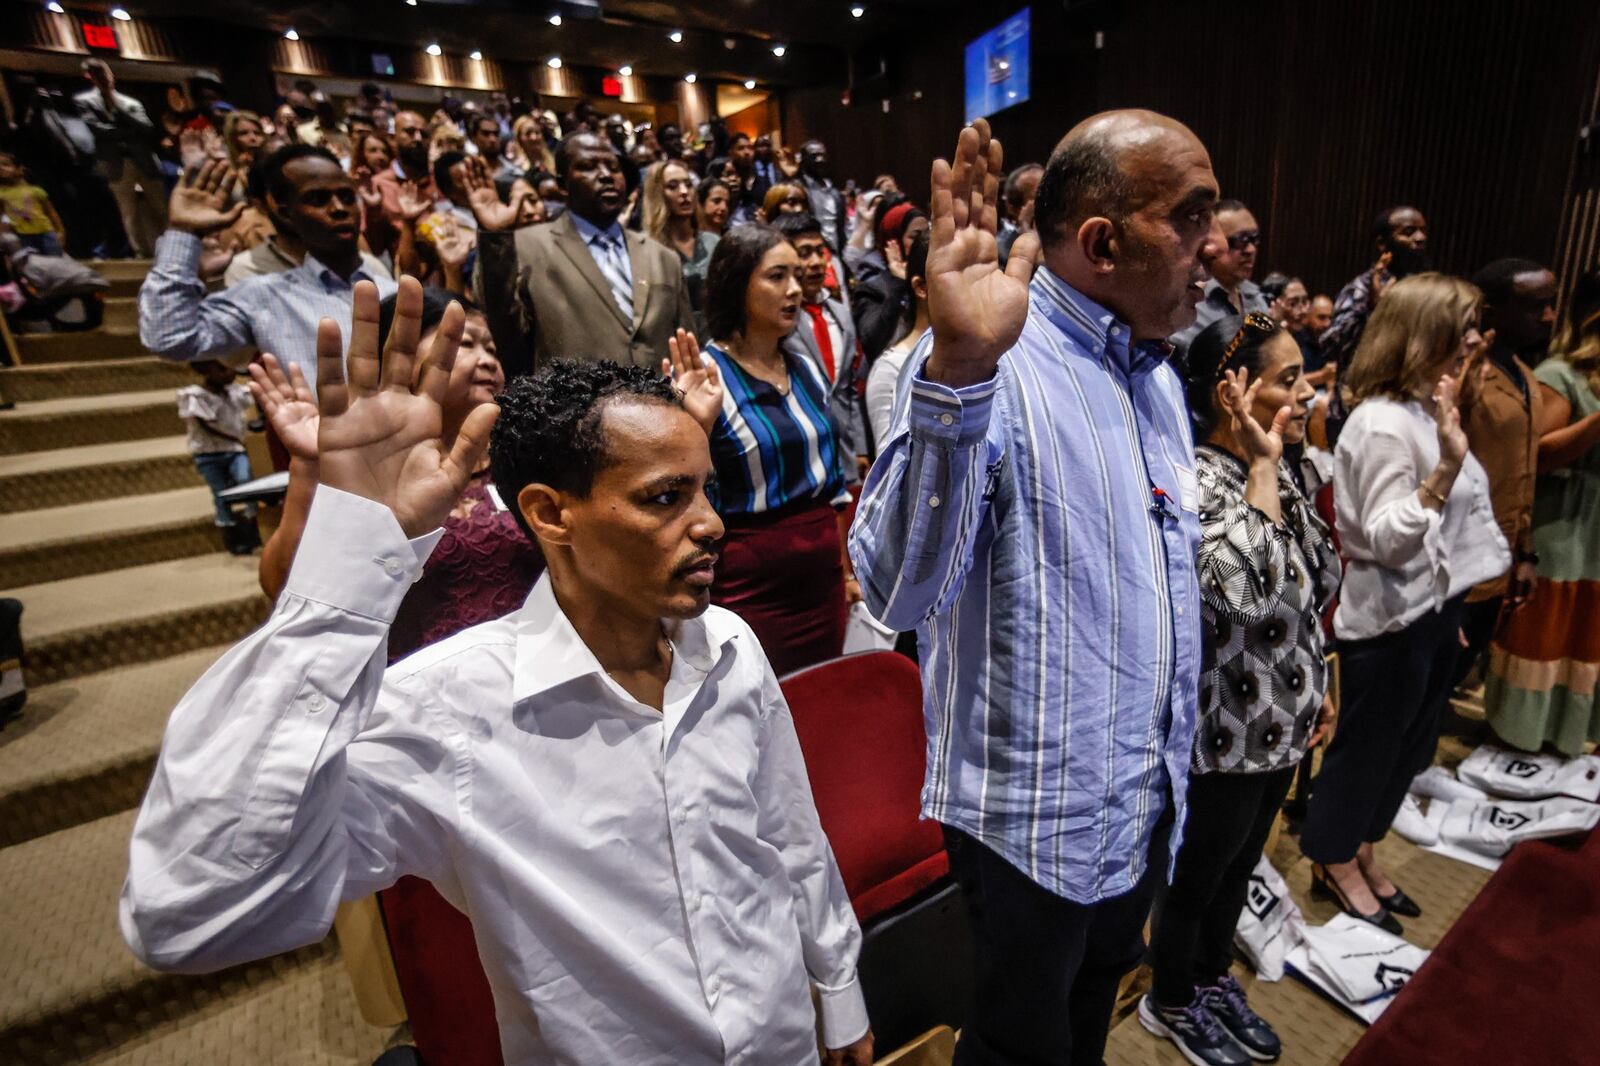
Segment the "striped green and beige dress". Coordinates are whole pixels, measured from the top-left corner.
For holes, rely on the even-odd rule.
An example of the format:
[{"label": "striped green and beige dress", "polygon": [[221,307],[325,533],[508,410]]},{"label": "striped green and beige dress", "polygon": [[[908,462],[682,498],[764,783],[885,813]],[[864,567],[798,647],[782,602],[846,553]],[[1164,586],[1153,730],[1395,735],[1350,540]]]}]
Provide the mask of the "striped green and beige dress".
[{"label": "striped green and beige dress", "polygon": [[[1600,606],[1600,449],[1597,445],[1568,467],[1539,475],[1533,516],[1533,544],[1539,558],[1537,587],[1528,603],[1514,613],[1492,648],[1485,698],[1487,718],[1498,737],[1518,748],[1535,751],[1547,742],[1566,754],[1582,753],[1585,742],[1600,741]],[[1535,377],[1568,400],[1574,421],[1600,410],[1600,400],[1587,379],[1563,360],[1550,358],[1535,369]]]}]

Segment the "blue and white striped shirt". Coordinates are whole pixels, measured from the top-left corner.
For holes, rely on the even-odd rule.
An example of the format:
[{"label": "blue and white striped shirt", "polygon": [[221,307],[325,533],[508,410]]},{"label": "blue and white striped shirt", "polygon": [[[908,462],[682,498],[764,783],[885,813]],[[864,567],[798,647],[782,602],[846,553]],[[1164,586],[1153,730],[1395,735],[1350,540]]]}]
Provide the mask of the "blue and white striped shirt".
[{"label": "blue and white striped shirt", "polygon": [[1197,695],[1201,612],[1194,564],[1200,536],[1192,438],[1181,386],[1158,343],[1130,347],[1128,325],[1040,267],[1032,283],[1029,314],[1021,336],[988,382],[956,390],[923,379],[932,334],[921,341],[900,381],[890,439],[868,478],[849,544],[868,607],[894,630],[919,629],[929,743],[922,813],[976,837],[1051,892],[1084,904],[1128,892],[1144,873],[1152,831],[1170,796],[1177,806],[1171,854],[1179,848]]},{"label": "blue and white striped shirt", "polygon": [[743,370],[734,359],[714,343],[704,350],[716,361],[724,385],[723,410],[710,436],[711,452],[718,480],[715,498],[723,515],[764,513],[807,502],[846,506],[851,498],[845,488],[844,457],[828,406],[829,386],[820,367],[807,358],[783,351],[792,385],[787,395]]}]

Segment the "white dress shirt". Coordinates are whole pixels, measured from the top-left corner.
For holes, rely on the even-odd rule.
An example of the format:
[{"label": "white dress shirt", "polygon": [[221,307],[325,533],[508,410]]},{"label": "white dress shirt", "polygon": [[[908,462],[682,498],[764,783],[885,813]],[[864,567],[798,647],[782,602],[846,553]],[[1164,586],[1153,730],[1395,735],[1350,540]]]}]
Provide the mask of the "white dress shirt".
[{"label": "white dress shirt", "polygon": [[494,997],[506,1063],[783,1064],[816,1063],[816,1021],[807,974],[819,994],[824,1042],[841,1047],[864,1035],[868,1021],[855,973],[861,934],[816,813],[789,710],[755,635],[735,615],[717,608],[666,629],[674,654],[662,712],[638,703],[610,679],[559,608],[546,575],[519,611],[432,645],[384,672],[387,627],[440,534],[408,542],[390,512],[374,502],[322,486],[290,577],[271,619],[214,665],[175,709],[136,828],[120,912],[123,935],[140,959],[165,970],[206,971],[315,942],[327,934],[336,906],[417,874],[470,917]]},{"label": "white dress shirt", "polygon": [[1335,448],[1333,484],[1337,527],[1347,565],[1334,622],[1335,635],[1348,640],[1365,639],[1401,629],[1479,583],[1504,573],[1511,564],[1510,552],[1493,514],[1487,473],[1469,451],[1441,512],[1423,505],[1417,490],[1440,460],[1436,423],[1419,402],[1374,398],[1362,402],[1349,417]]}]

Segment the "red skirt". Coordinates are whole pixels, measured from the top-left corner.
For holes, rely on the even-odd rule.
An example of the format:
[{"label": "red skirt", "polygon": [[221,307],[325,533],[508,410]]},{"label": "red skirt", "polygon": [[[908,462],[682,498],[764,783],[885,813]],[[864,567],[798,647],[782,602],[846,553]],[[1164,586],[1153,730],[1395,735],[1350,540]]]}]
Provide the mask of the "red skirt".
[{"label": "red skirt", "polygon": [[779,677],[841,654],[847,619],[840,540],[835,509],[824,503],[760,514],[728,516],[711,601],[738,614],[754,631]]}]

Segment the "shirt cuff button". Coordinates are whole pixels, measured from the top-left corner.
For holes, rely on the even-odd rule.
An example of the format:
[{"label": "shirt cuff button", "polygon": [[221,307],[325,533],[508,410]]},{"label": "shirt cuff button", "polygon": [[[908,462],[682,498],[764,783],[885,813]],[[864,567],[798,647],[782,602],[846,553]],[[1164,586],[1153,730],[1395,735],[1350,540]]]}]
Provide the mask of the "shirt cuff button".
[{"label": "shirt cuff button", "polygon": [[954,420],[953,415],[946,413],[939,416],[939,420],[942,425],[947,427],[953,424]]},{"label": "shirt cuff button", "polygon": [[381,560],[382,566],[386,574],[394,578],[400,578],[404,572],[404,569],[401,563],[396,559],[392,557],[387,557]]},{"label": "shirt cuff button", "polygon": [[319,713],[325,709],[327,704],[326,698],[320,693],[313,693],[307,701],[307,706],[310,713]]},{"label": "shirt cuff button", "polygon": [[938,508],[941,504],[941,499],[938,495],[929,496],[928,505],[931,508]]}]

